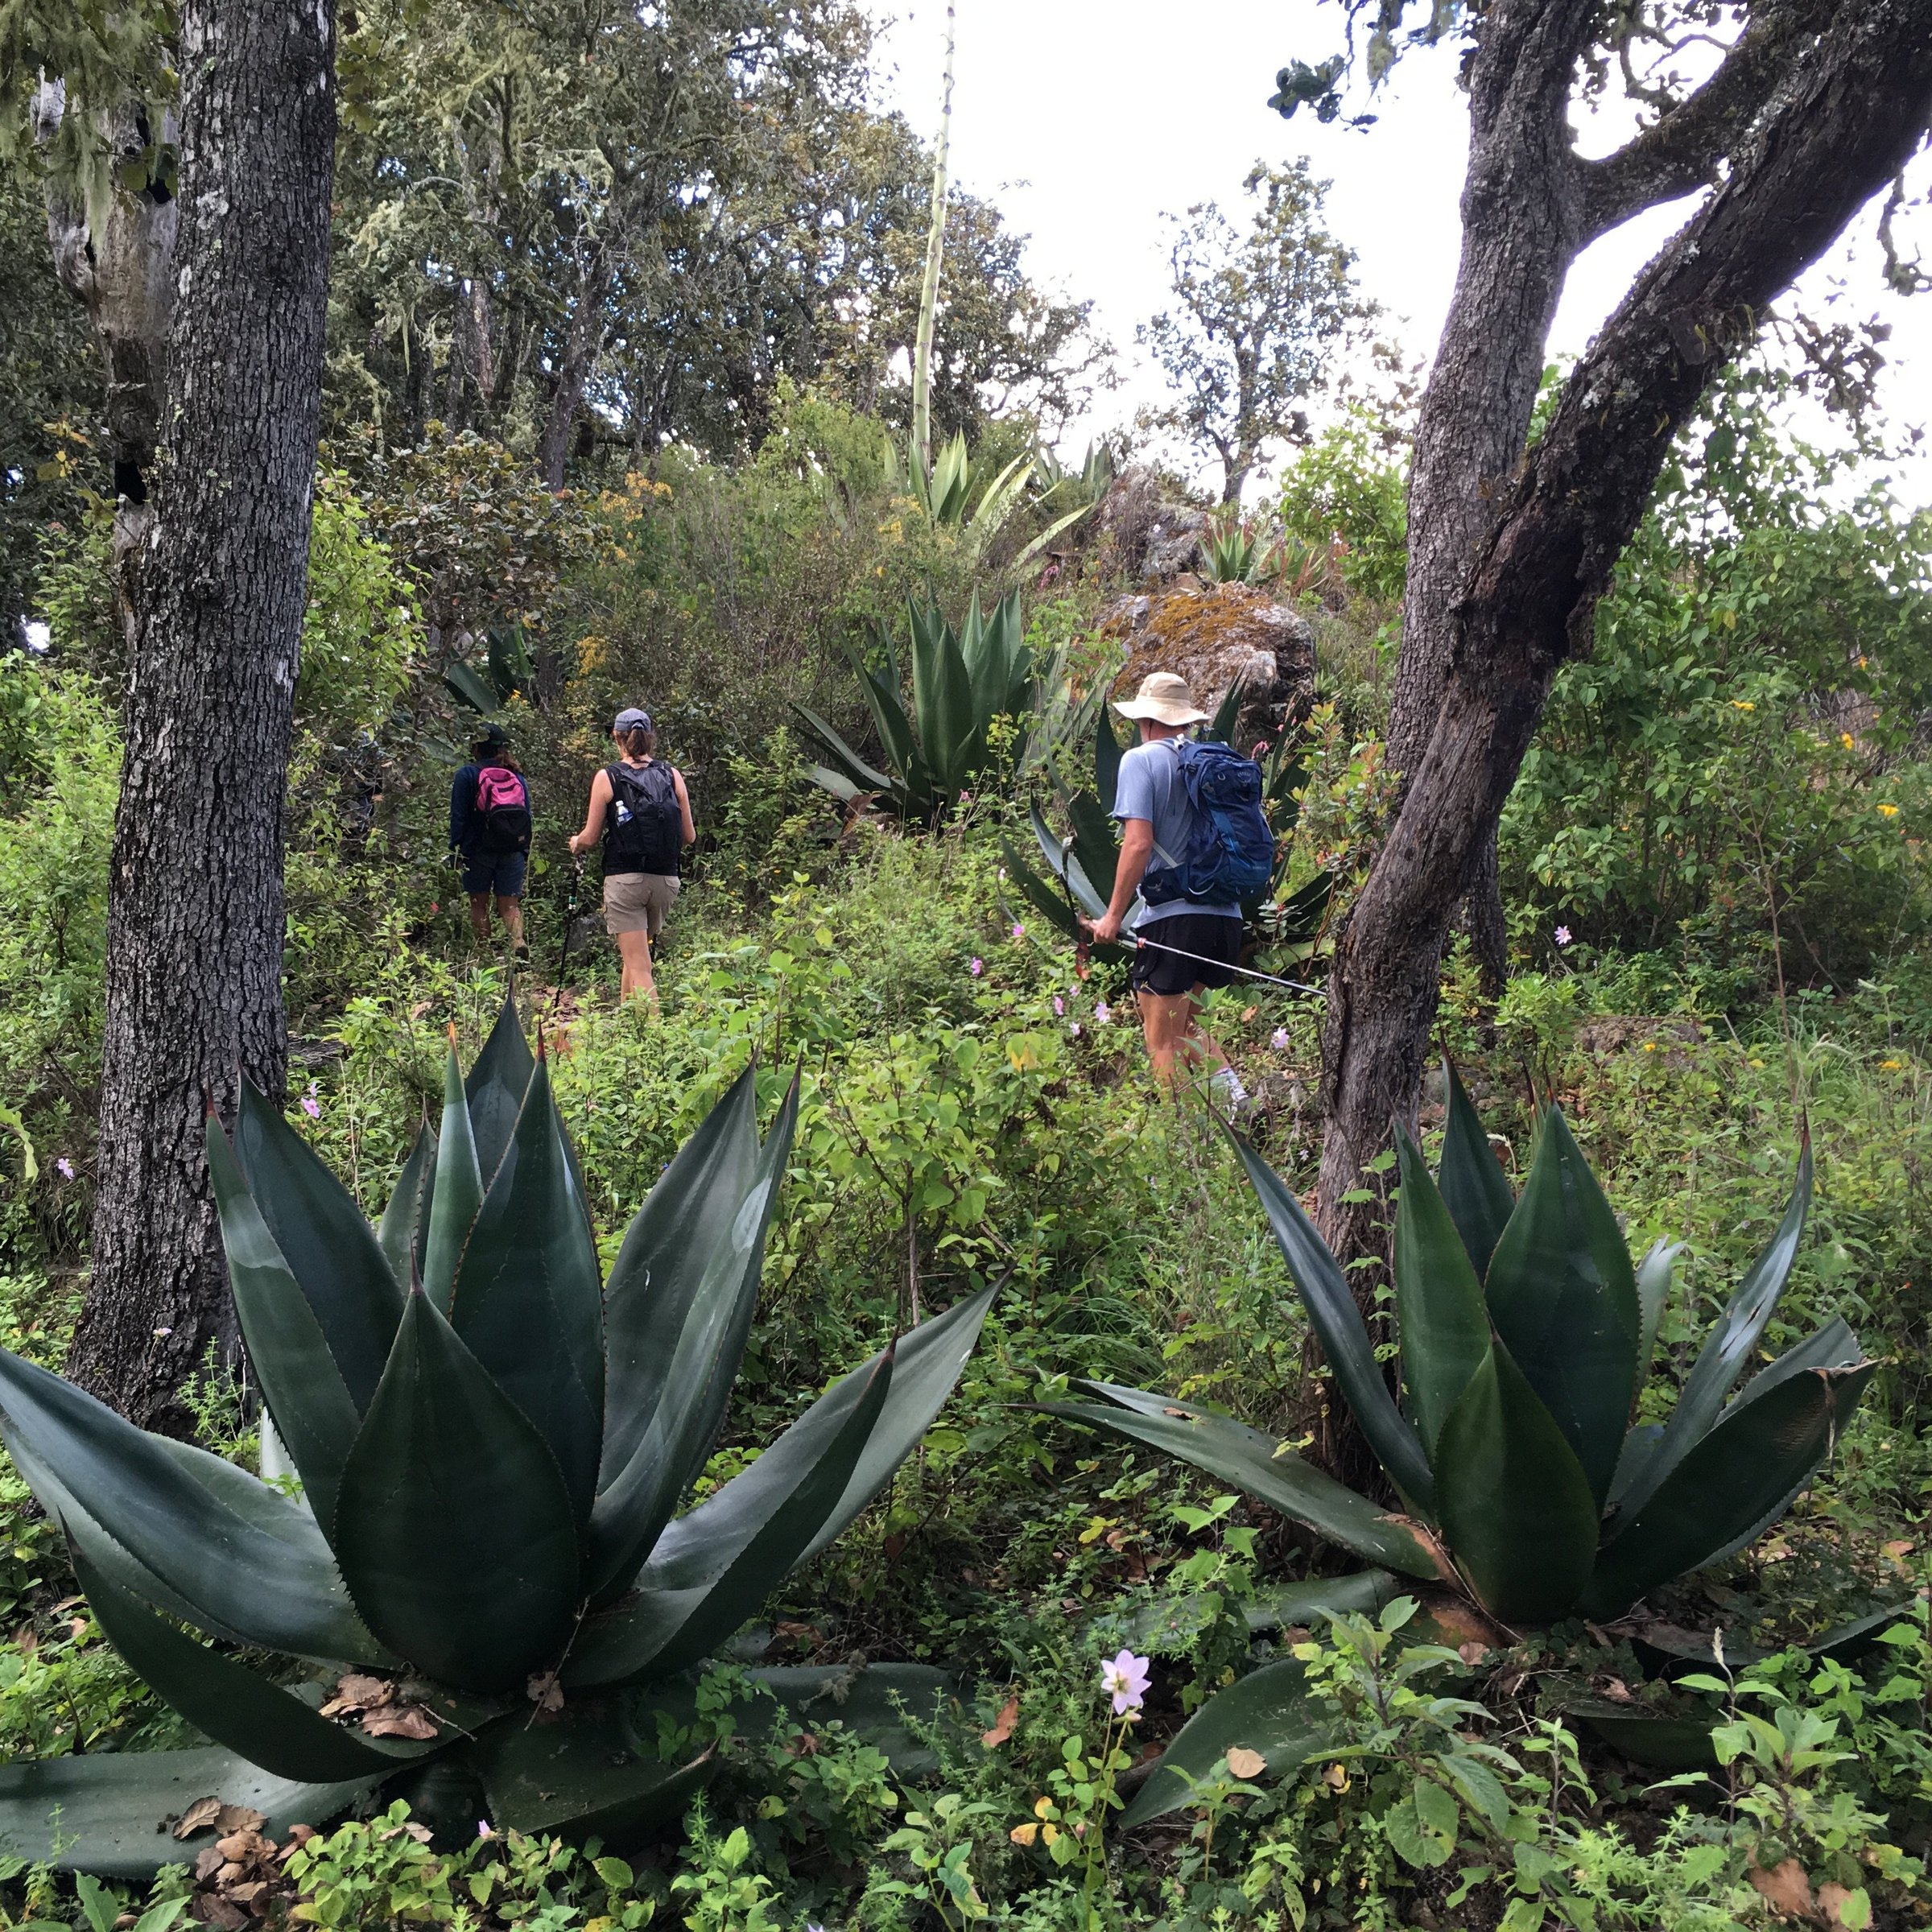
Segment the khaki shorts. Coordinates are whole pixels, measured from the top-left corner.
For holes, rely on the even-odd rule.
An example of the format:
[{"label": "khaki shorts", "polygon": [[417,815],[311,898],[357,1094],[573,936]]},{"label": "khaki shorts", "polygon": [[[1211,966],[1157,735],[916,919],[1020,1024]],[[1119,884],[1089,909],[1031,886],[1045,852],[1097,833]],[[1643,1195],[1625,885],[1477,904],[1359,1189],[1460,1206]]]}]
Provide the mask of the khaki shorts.
[{"label": "khaki shorts", "polygon": [[679,894],[680,881],[675,875],[638,873],[606,877],[603,884],[605,930],[612,935],[643,931],[654,939],[661,929],[666,914]]}]

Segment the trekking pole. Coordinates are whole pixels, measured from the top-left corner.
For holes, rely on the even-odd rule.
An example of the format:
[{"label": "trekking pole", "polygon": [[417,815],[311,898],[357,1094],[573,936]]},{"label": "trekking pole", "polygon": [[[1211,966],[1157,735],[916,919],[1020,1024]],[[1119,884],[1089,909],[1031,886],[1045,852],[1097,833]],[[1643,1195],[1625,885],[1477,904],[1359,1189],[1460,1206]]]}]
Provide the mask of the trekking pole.
[{"label": "trekking pole", "polygon": [[1287,989],[1325,997],[1323,989],[1198,955],[1146,937],[1136,936],[1135,947],[1153,949],[1207,965],[1222,967],[1234,973]]},{"label": "trekking pole", "polygon": [[584,865],[581,857],[573,856],[568,885],[562,943],[555,976],[555,983],[560,986],[569,952],[576,919]]}]

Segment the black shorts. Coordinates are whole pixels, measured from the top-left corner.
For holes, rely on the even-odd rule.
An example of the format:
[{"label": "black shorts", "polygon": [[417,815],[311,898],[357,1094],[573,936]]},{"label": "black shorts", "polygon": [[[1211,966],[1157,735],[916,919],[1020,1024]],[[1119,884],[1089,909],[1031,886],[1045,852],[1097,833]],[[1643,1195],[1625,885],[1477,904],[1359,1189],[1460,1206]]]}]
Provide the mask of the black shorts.
[{"label": "black shorts", "polygon": [[1198,985],[1211,989],[1227,986],[1234,976],[1232,968],[1238,960],[1244,923],[1239,917],[1206,912],[1175,914],[1141,929],[1147,938],[1198,958],[1184,958],[1150,945],[1136,951],[1131,981],[1135,989],[1169,997],[1187,993]]}]

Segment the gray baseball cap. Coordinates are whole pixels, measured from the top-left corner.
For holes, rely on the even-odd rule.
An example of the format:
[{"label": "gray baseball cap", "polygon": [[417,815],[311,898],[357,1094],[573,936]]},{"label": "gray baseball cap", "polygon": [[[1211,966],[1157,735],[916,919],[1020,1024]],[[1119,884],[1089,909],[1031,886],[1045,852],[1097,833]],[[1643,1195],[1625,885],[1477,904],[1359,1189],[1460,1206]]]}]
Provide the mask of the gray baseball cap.
[{"label": "gray baseball cap", "polygon": [[624,708],[617,714],[613,726],[613,732],[620,733],[638,729],[653,729],[651,719],[646,712],[634,707]]}]

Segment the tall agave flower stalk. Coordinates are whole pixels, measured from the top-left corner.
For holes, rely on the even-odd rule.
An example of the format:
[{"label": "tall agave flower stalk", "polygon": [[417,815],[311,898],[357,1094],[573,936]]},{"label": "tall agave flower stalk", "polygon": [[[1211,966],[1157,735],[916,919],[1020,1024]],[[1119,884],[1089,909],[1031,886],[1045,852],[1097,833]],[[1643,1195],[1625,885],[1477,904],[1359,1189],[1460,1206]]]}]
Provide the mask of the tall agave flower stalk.
[{"label": "tall agave flower stalk", "polygon": [[[0,1769],[0,1835],[12,1850],[101,1872],[141,1872],[180,1852],[166,1829],[204,1797],[260,1810],[275,1831],[400,1794],[440,1818],[625,1838],[675,1814],[708,1766],[658,1757],[657,1714],[689,1715],[688,1671],[745,1622],[787,1573],[831,1543],[892,1476],[948,1395],[978,1333],[992,1290],[956,1304],[831,1386],[749,1467],[679,1516],[716,1440],[751,1324],[766,1231],[794,1134],[796,1081],[761,1146],[753,1073],[741,1075],[671,1162],[638,1214],[604,1282],[579,1174],[547,1078],[508,1005],[466,1085],[451,1048],[440,1137],[420,1138],[378,1229],[271,1104],[245,1091],[233,1146],[212,1117],[206,1140],[237,1315],[269,1418],[300,1484],[267,1482],[197,1448],[140,1430],[60,1377],[0,1351],[0,1433],[21,1472],[64,1530],[93,1612],[109,1639],[161,1697],[214,1742],[215,1748],[67,1759]],[[274,1675],[233,1653],[236,1646],[296,1660]],[[789,1695],[814,1688],[797,1672],[775,1674]]]}]

